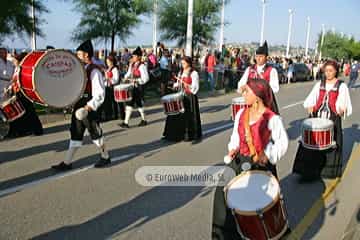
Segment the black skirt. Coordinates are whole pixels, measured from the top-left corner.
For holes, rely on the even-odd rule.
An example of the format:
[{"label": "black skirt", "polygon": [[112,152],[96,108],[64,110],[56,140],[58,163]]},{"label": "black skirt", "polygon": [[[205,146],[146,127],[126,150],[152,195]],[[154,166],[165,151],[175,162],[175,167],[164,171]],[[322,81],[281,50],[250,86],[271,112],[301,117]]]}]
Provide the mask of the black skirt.
[{"label": "black skirt", "polygon": [[293,172],[299,174],[303,177],[307,179],[315,179],[320,177],[333,179],[342,176],[342,157],[343,139],[341,117],[337,116],[333,116],[332,119],[334,123],[334,141],[336,141],[336,147],[325,150],[314,150],[305,148],[300,142],[298,148],[296,155],[293,168]]},{"label": "black skirt", "polygon": [[184,96],[183,100],[185,112],[175,115],[167,116],[164,130],[163,134],[164,138],[170,141],[179,141],[183,140],[188,141],[201,139],[202,135],[202,132],[199,105],[197,95],[190,94]]},{"label": "black skirt", "polygon": [[10,122],[9,127],[10,127],[8,135],[10,137],[22,136],[30,134],[40,135],[43,134],[43,127],[41,122],[35,110],[34,105],[34,104],[23,95],[21,91],[16,94],[17,99],[21,102],[25,110],[25,112],[23,116],[17,119],[12,122]]},{"label": "black skirt", "polygon": [[[230,240],[241,239],[241,237],[237,230],[236,223],[233,215],[231,210],[226,205],[225,197],[223,189],[223,186],[216,187],[213,205],[212,235],[212,240]],[[227,166],[232,168],[235,172],[237,176],[242,172],[241,165],[245,162],[252,162],[250,157],[239,156],[235,159]],[[277,176],[276,166],[269,163],[265,166],[261,166],[256,164],[251,164],[251,170],[257,170],[270,171],[276,178]]]}]

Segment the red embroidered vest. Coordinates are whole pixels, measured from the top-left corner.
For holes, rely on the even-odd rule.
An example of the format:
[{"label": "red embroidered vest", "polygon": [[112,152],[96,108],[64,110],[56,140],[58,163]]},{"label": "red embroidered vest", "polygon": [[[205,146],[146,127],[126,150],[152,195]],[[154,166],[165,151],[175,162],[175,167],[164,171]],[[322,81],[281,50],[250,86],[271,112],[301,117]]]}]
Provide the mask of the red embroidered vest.
[{"label": "red embroidered vest", "polygon": [[134,62],[136,63],[132,63],[132,77],[135,78],[139,78],[141,77],[141,73],[139,69],[139,68],[142,63],[140,62]]},{"label": "red embroidered vest", "polygon": [[[343,81],[337,80],[332,89],[329,90],[328,95],[327,101],[331,111],[334,113],[336,113],[336,104],[337,98],[339,94],[339,88],[342,82]],[[314,108],[314,112],[320,111],[319,110],[325,101],[325,97],[327,94],[326,90],[325,81],[322,81],[320,87],[320,91],[319,96],[317,100],[316,104]]]},{"label": "red embroidered vest", "polygon": [[186,94],[192,94],[190,87],[191,87],[192,82],[191,73],[194,71],[191,71],[189,76],[183,76],[181,77],[182,81],[183,82],[187,84],[182,86],[184,86],[184,90]]},{"label": "red embroidered vest", "polygon": [[[258,121],[250,125],[253,142],[257,153],[264,151],[267,145],[271,139],[271,132],[268,128],[268,123],[271,118],[276,114],[269,109],[266,109],[262,116],[260,117]],[[241,114],[238,129],[238,133],[240,137],[240,144],[239,142],[240,150],[240,154],[244,156],[248,156],[250,155],[250,151],[246,141],[245,133],[244,118],[245,114]]]},{"label": "red embroidered vest", "polygon": [[261,78],[265,80],[269,83],[270,81],[270,75],[272,68],[272,67],[266,64],[264,67],[263,72],[259,74],[257,71],[257,65],[255,64],[249,68],[249,74],[248,79],[254,79]]}]

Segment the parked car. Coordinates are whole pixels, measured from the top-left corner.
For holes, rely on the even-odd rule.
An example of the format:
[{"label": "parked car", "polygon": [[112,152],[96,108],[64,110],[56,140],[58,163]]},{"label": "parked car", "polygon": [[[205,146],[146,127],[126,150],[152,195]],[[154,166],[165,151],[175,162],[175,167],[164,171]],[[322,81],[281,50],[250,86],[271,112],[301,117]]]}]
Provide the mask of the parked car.
[{"label": "parked car", "polygon": [[275,63],[271,63],[269,64],[277,70],[279,82],[280,84],[285,83],[287,82],[287,78],[286,73],[282,66],[279,64]]},{"label": "parked car", "polygon": [[295,63],[293,66],[293,68],[292,77],[290,73],[290,81],[293,82],[302,81],[306,81],[311,80],[311,73],[308,67],[303,63]]}]

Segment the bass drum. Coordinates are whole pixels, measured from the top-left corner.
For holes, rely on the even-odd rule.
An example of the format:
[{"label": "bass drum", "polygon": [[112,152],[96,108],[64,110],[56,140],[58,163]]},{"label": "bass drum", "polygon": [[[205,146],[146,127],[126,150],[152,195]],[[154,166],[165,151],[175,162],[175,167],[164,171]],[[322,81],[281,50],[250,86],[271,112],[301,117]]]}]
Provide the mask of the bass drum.
[{"label": "bass drum", "polygon": [[84,67],[76,55],[69,51],[58,49],[57,50],[41,51],[34,51],[30,53],[24,58],[20,64],[20,69],[17,78],[21,90],[28,99],[35,103],[56,108],[65,108],[72,105],[82,96],[86,86],[87,79]]}]

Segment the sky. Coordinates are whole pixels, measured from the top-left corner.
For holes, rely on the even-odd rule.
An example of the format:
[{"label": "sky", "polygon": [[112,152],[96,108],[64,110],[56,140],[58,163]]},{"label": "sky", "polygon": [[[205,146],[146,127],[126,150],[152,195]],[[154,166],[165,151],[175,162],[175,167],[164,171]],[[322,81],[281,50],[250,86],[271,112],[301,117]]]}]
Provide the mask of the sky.
[{"label": "sky", "polygon": [[[287,41],[289,20],[289,9],[294,9],[291,43],[292,46],[305,46],[307,25],[306,20],[309,16],[311,20],[310,47],[314,47],[319,33],[321,32],[321,25],[324,24],[326,30],[334,30],[338,32],[342,32],[347,35],[351,34],[355,39],[360,40],[360,28],[357,26],[360,21],[360,0],[267,0],[265,19],[265,25],[264,38],[268,41],[269,45],[274,44],[282,44],[286,45]],[[71,0],[66,1],[54,0],[42,0],[50,12],[41,16],[47,21],[42,27],[45,34],[45,38],[37,38],[37,48],[45,48],[46,45],[52,45],[58,48],[75,48],[78,44],[71,41],[71,35],[80,20],[81,16],[75,9]],[[262,4],[260,0],[230,0],[230,3],[225,6],[225,20],[228,24],[225,27],[224,31],[225,43],[230,42],[258,42],[260,39],[261,19],[262,13]],[[152,21],[151,17],[142,17],[142,22],[138,27],[134,28],[133,35],[130,35],[125,43],[118,41],[115,43],[117,48],[123,47],[127,45],[149,45],[152,41]],[[20,39],[15,36],[5,41],[5,46],[9,48],[30,48],[30,39]],[[217,43],[219,38],[218,31],[214,36]],[[103,47],[103,43],[97,43],[97,48]]]}]

